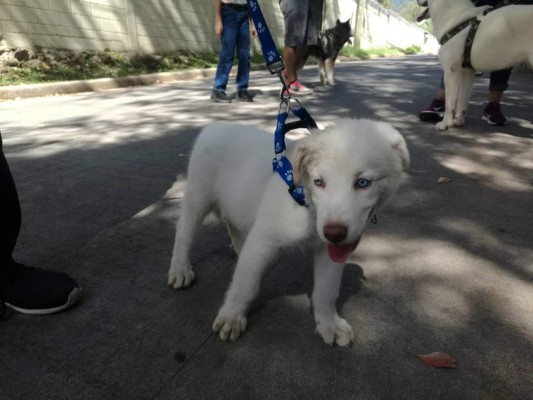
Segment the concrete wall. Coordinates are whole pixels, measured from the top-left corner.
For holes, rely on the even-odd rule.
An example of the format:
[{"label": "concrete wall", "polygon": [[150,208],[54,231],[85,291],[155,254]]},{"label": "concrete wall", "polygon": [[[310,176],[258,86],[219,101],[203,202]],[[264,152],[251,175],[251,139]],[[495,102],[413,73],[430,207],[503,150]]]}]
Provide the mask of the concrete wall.
[{"label": "concrete wall", "polygon": [[413,45],[419,46],[427,52],[436,54],[440,46],[434,36],[420,28],[416,24],[408,22],[395,12],[381,7],[377,2],[371,0],[367,0],[367,5],[364,11],[363,34],[361,45],[362,48],[375,47],[379,48],[388,47],[395,47],[403,49],[407,48]]},{"label": "concrete wall", "polygon": [[[99,50],[110,49],[120,51],[167,52],[184,49],[205,52],[218,51],[219,42],[214,35],[214,0],[0,0],[0,34],[8,47],[32,47],[36,46],[77,50]],[[407,23],[393,13],[383,9],[371,0],[366,1],[363,47],[395,46],[404,48],[416,44],[420,46],[425,44],[424,32],[415,25]],[[355,0],[325,0],[321,10],[324,14],[323,28],[331,27],[338,18],[344,21],[350,18],[354,27],[357,8]],[[277,0],[258,0],[275,42],[282,46],[284,29],[282,16]],[[256,42],[255,49],[261,49]]]}]

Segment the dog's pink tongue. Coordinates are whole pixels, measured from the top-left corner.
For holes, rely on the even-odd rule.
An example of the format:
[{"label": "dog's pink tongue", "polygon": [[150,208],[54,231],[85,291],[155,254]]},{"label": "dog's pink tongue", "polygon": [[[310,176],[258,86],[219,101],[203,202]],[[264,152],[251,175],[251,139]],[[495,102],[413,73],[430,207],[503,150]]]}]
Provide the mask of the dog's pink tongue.
[{"label": "dog's pink tongue", "polygon": [[331,260],[337,263],[344,263],[347,259],[355,247],[354,243],[340,246],[329,244],[327,244],[328,253]]}]

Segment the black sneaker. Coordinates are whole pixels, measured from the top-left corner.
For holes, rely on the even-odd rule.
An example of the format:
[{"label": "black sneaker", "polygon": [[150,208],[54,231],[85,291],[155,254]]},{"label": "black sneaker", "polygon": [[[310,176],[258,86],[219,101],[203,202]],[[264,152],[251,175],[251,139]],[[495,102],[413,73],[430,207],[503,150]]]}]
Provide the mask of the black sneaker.
[{"label": "black sneaker", "polygon": [[241,90],[240,92],[239,90],[237,96],[240,101],[245,102],[253,102],[253,98],[247,90]]},{"label": "black sneaker", "polygon": [[210,98],[214,102],[225,103],[229,103],[231,102],[231,98],[227,96],[225,92],[223,91],[213,91]]},{"label": "black sneaker", "polygon": [[52,314],[67,309],[77,302],[82,297],[82,290],[76,282],[65,273],[50,271],[33,267],[29,267],[12,261],[11,265],[4,267],[0,270],[0,299],[7,306],[18,312],[26,314]]},{"label": "black sneaker", "polygon": [[490,102],[486,107],[482,116],[482,120],[486,122],[486,123],[490,125],[501,126],[505,125],[508,119],[502,114],[500,104],[496,102]]},{"label": "black sneaker", "polygon": [[435,98],[428,107],[424,109],[419,112],[418,116],[421,121],[428,122],[437,122],[442,120],[444,115],[445,109],[445,104],[444,100]]}]

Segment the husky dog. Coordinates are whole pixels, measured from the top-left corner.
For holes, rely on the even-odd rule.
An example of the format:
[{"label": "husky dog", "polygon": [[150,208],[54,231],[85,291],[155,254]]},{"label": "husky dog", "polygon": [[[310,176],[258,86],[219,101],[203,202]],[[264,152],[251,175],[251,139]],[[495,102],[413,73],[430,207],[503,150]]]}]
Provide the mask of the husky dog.
[{"label": "husky dog", "polygon": [[338,296],[345,261],[358,245],[368,219],[394,195],[400,183],[400,178],[409,165],[409,154],[404,140],[398,131],[388,124],[369,120],[346,119],[323,131],[316,130],[299,141],[287,143],[288,156],[293,162],[291,182],[304,187],[306,204],[301,206],[289,195],[285,181],[276,173],[272,172],[272,134],[243,125],[216,123],[207,127],[199,136],[191,154],[186,188],[176,232],[173,254],[168,275],[168,284],[177,290],[191,286],[195,276],[190,263],[189,254],[196,230],[208,212],[215,211],[227,225],[238,259],[232,282],[213,325],[222,340],[236,340],[247,328],[247,310],[259,291],[261,279],[267,267],[272,264],[282,249],[293,247],[313,253],[315,280],[312,299],[316,329],[326,343],[347,346],[354,340],[353,328],[338,314],[335,303]]},{"label": "husky dog", "polygon": [[298,49],[298,69],[302,69],[309,56],[314,56],[318,61],[319,77],[321,85],[328,85],[335,86],[333,75],[334,71],[334,65],[340,51],[347,42],[351,43],[351,29],[350,20],[343,22],[337,19],[335,26],[320,33],[318,38],[317,45],[307,46]]},{"label": "husky dog", "polygon": [[[533,5],[510,5],[495,9],[487,13],[488,6],[475,7],[470,0],[417,0],[419,5],[423,6],[427,4],[437,38],[440,43],[445,36],[452,36],[440,48],[438,56],[443,71],[446,90],[445,109],[444,119],[435,126],[439,130],[445,130],[450,127],[463,125],[472,88],[475,71],[491,71],[504,69],[523,62],[528,62],[533,66]],[[469,37],[470,23],[453,36],[447,34],[457,29],[453,29],[471,19],[479,20],[479,26],[472,42]],[[467,40],[471,42],[471,49],[468,53],[470,60],[471,67],[463,67],[463,62],[465,58],[465,47]]]}]

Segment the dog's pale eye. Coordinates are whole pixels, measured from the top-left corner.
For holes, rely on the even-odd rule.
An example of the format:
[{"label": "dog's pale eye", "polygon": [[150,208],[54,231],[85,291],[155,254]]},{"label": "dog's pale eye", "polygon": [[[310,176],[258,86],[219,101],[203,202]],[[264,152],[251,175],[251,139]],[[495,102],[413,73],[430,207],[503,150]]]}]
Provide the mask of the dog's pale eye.
[{"label": "dog's pale eye", "polygon": [[323,180],[318,178],[313,180],[314,185],[318,187],[324,187],[325,185]]},{"label": "dog's pale eye", "polygon": [[355,183],[355,188],[358,189],[363,189],[367,188],[371,185],[372,181],[368,179],[364,178],[359,178]]}]

